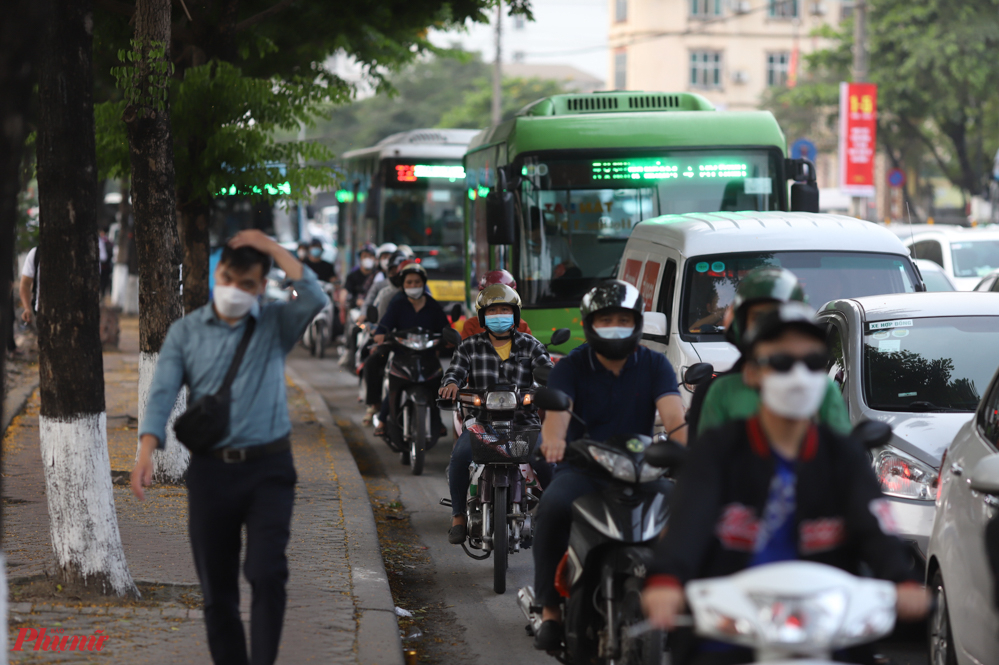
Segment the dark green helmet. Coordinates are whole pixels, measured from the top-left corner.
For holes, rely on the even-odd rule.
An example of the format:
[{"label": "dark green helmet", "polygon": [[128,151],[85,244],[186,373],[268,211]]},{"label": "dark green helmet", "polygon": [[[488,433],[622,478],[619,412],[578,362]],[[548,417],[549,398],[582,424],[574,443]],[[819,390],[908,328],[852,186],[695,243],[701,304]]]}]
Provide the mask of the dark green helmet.
[{"label": "dark green helmet", "polygon": [[797,277],[789,270],[777,267],[764,267],[753,270],[739,282],[732,304],[734,317],[725,334],[726,340],[740,348],[746,332],[748,306],[763,302],[796,302],[807,303],[807,297]]}]

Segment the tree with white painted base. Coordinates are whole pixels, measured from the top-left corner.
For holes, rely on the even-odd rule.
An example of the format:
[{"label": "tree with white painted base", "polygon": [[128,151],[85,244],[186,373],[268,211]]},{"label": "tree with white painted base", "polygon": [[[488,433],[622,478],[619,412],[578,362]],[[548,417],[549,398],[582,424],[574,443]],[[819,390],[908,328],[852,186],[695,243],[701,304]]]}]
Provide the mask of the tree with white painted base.
[{"label": "tree with white painted base", "polygon": [[[129,142],[132,202],[139,275],[140,350],[138,412],[139,422],[144,419],[149,390],[160,349],[171,324],[183,314],[180,286],[180,268],[183,257],[177,231],[174,160],[171,132],[169,95],[171,12],[170,0],[138,0],[135,12],[135,37],[132,43],[132,64],[118,70],[119,86],[123,88],[128,103],[123,114]],[[161,482],[180,482],[188,466],[189,452],[173,436],[172,426],[168,425],[166,447],[154,453],[154,479]],[[186,409],[186,396],[182,391],[174,408],[173,420]]]},{"label": "tree with white painted base", "polygon": [[42,464],[45,476],[52,542],[61,581],[83,585],[108,594],[134,595],[138,593],[127,566],[117,524],[107,442],[103,361],[99,330],[99,274],[97,224],[97,174],[94,135],[92,53],[93,10],[89,0],[59,3],[48,16],[48,23],[40,38],[41,64],[39,75],[38,179],[41,217],[39,259],[48,287],[40,289],[38,316],[41,408],[39,419]]}]

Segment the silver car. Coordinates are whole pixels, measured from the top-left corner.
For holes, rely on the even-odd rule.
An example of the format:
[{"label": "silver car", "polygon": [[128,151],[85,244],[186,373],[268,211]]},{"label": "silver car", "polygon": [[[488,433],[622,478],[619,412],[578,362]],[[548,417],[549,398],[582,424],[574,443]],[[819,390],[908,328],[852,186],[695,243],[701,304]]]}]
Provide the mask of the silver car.
[{"label": "silver car", "polygon": [[[961,428],[943,460],[936,503],[937,509],[928,550],[927,581],[937,601],[930,623],[930,663],[970,665],[999,663],[999,617],[993,596],[996,584],[986,557],[984,534],[987,523],[999,514],[999,498],[985,488],[979,463],[988,468],[999,447],[999,372],[983,392],[985,396],[972,419]],[[991,345],[999,344],[999,333],[994,333]],[[988,298],[999,294],[981,294]]]},{"label": "silver car", "polygon": [[873,468],[883,491],[892,501],[892,512],[901,538],[909,544],[918,563],[924,563],[934,517],[937,476],[944,451],[977,407],[985,387],[999,364],[999,294],[955,292],[901,294],[836,300],[824,305],[819,317],[830,324],[831,376],[840,384],[852,423],[867,419],[884,421],[894,429],[890,443],[871,451]]}]

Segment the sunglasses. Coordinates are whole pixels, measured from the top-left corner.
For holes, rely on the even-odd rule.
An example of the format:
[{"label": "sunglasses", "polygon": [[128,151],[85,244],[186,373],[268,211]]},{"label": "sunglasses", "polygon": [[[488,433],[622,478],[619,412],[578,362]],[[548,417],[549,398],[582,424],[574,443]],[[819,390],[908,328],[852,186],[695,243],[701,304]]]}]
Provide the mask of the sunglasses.
[{"label": "sunglasses", "polygon": [[787,373],[799,362],[803,363],[812,372],[823,370],[826,368],[829,361],[829,354],[821,352],[814,352],[801,357],[797,357],[789,354],[783,353],[774,354],[770,356],[758,357],[754,359],[754,362],[761,367],[769,367],[779,373]]}]

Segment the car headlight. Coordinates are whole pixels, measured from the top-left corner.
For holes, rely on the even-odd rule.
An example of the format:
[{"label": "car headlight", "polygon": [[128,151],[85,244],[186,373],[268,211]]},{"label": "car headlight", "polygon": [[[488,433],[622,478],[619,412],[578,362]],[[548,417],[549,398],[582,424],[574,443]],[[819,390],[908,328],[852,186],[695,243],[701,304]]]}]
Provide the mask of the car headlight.
[{"label": "car headlight", "polygon": [[882,490],[888,496],[929,501],[935,499],[935,485],[938,474],[936,470],[897,449],[890,446],[885,446],[872,450],[872,464]]},{"label": "car headlight", "polygon": [[666,469],[664,469],[647,464],[643,464],[639,476],[639,482],[641,483],[650,482],[655,480],[662,476]]},{"label": "car headlight", "polygon": [[487,392],[485,403],[486,410],[512,410],[516,409],[518,404],[516,394],[508,391]]},{"label": "car headlight", "polygon": [[606,469],[612,476],[620,480],[628,482],[635,482],[636,478],[635,465],[631,458],[626,455],[610,451],[606,449],[595,446],[588,446],[588,450],[593,459]]}]

